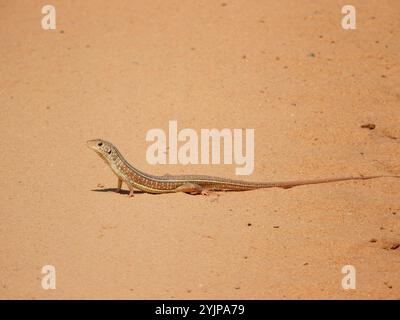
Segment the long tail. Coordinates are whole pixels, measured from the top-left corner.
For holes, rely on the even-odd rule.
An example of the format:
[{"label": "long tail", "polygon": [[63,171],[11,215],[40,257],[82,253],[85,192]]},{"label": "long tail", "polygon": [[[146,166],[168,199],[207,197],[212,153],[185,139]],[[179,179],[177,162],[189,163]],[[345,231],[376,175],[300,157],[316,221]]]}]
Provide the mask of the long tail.
[{"label": "long tail", "polygon": [[269,182],[259,184],[259,188],[268,188],[277,187],[286,189],[298,186],[305,185],[318,184],[336,182],[340,181],[353,180],[364,180],[387,177],[388,178],[400,178],[400,176],[384,175],[377,175],[375,176],[367,176],[349,177],[327,178],[307,180],[292,181],[280,182],[273,182],[269,183]]}]

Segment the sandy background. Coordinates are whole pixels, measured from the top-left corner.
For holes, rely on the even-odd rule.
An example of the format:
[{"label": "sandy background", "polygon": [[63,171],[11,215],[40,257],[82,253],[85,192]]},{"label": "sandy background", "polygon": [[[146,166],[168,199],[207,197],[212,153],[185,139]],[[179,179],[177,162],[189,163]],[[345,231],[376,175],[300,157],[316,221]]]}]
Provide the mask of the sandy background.
[{"label": "sandy background", "polygon": [[[48,299],[53,298],[177,298],[182,299],[205,298],[251,299],[280,298],[400,298],[400,230],[400,180],[386,179],[307,186],[287,190],[273,189],[206,197],[181,194],[159,195],[139,194],[132,199],[114,192],[116,180],[110,170],[85,144],[87,139],[104,138],[116,144],[130,162],[144,170],[156,174],[211,174],[234,178],[234,165],[149,165],[146,161],[146,132],[152,128],[168,129],[168,120],[178,120],[178,128],[255,128],[255,170],[248,180],[283,180],[365,174],[400,174],[400,76],[399,63],[400,41],[400,3],[396,0],[374,1],[350,1],[357,8],[357,30],[346,31],[341,28],[341,7],[349,1],[176,1],[51,1],[57,10],[57,30],[41,30],[41,1],[0,1],[0,147],[0,298]],[[55,265],[57,273],[57,290],[41,289],[41,267],[47,264]],[[348,263],[357,268],[357,290],[343,290],[341,267]],[[359,127],[366,123],[376,124],[374,131]]]}]

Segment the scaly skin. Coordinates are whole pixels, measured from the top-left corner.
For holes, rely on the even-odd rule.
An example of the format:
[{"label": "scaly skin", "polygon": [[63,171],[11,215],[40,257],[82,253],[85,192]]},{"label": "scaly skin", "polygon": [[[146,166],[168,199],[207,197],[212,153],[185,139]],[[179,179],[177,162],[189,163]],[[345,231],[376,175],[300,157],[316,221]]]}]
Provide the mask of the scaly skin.
[{"label": "scaly skin", "polygon": [[380,175],[372,176],[346,177],[318,179],[280,182],[253,182],[201,175],[154,176],[143,172],[134,167],[126,161],[118,150],[112,143],[99,139],[87,141],[87,146],[95,151],[110,167],[118,179],[118,192],[121,190],[122,182],[126,183],[130,191],[130,196],[133,196],[134,189],[138,189],[150,193],[168,193],[183,192],[193,194],[202,194],[206,195],[210,191],[244,191],[265,188],[277,187],[286,189],[297,186],[325,183],[349,180],[364,180],[385,177],[390,177],[399,178],[399,176]]}]

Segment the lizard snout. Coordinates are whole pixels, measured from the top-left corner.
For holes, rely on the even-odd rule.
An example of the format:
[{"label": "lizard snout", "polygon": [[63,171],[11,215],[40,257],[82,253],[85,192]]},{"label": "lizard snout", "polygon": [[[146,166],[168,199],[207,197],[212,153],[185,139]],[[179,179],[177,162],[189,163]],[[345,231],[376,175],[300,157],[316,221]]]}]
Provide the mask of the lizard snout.
[{"label": "lizard snout", "polygon": [[88,140],[86,143],[87,147],[92,149],[96,149],[98,142],[98,140]]}]

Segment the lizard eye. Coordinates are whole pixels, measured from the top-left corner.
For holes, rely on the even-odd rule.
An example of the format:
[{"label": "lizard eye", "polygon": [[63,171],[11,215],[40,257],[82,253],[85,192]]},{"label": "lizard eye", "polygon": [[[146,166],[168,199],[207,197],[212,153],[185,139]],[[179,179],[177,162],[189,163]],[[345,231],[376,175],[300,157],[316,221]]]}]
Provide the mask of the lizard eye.
[{"label": "lizard eye", "polygon": [[111,154],[112,150],[111,152],[111,148],[108,152],[108,154]]},{"label": "lizard eye", "polygon": [[102,142],[99,142],[98,145],[99,146],[101,147],[103,144]]}]

